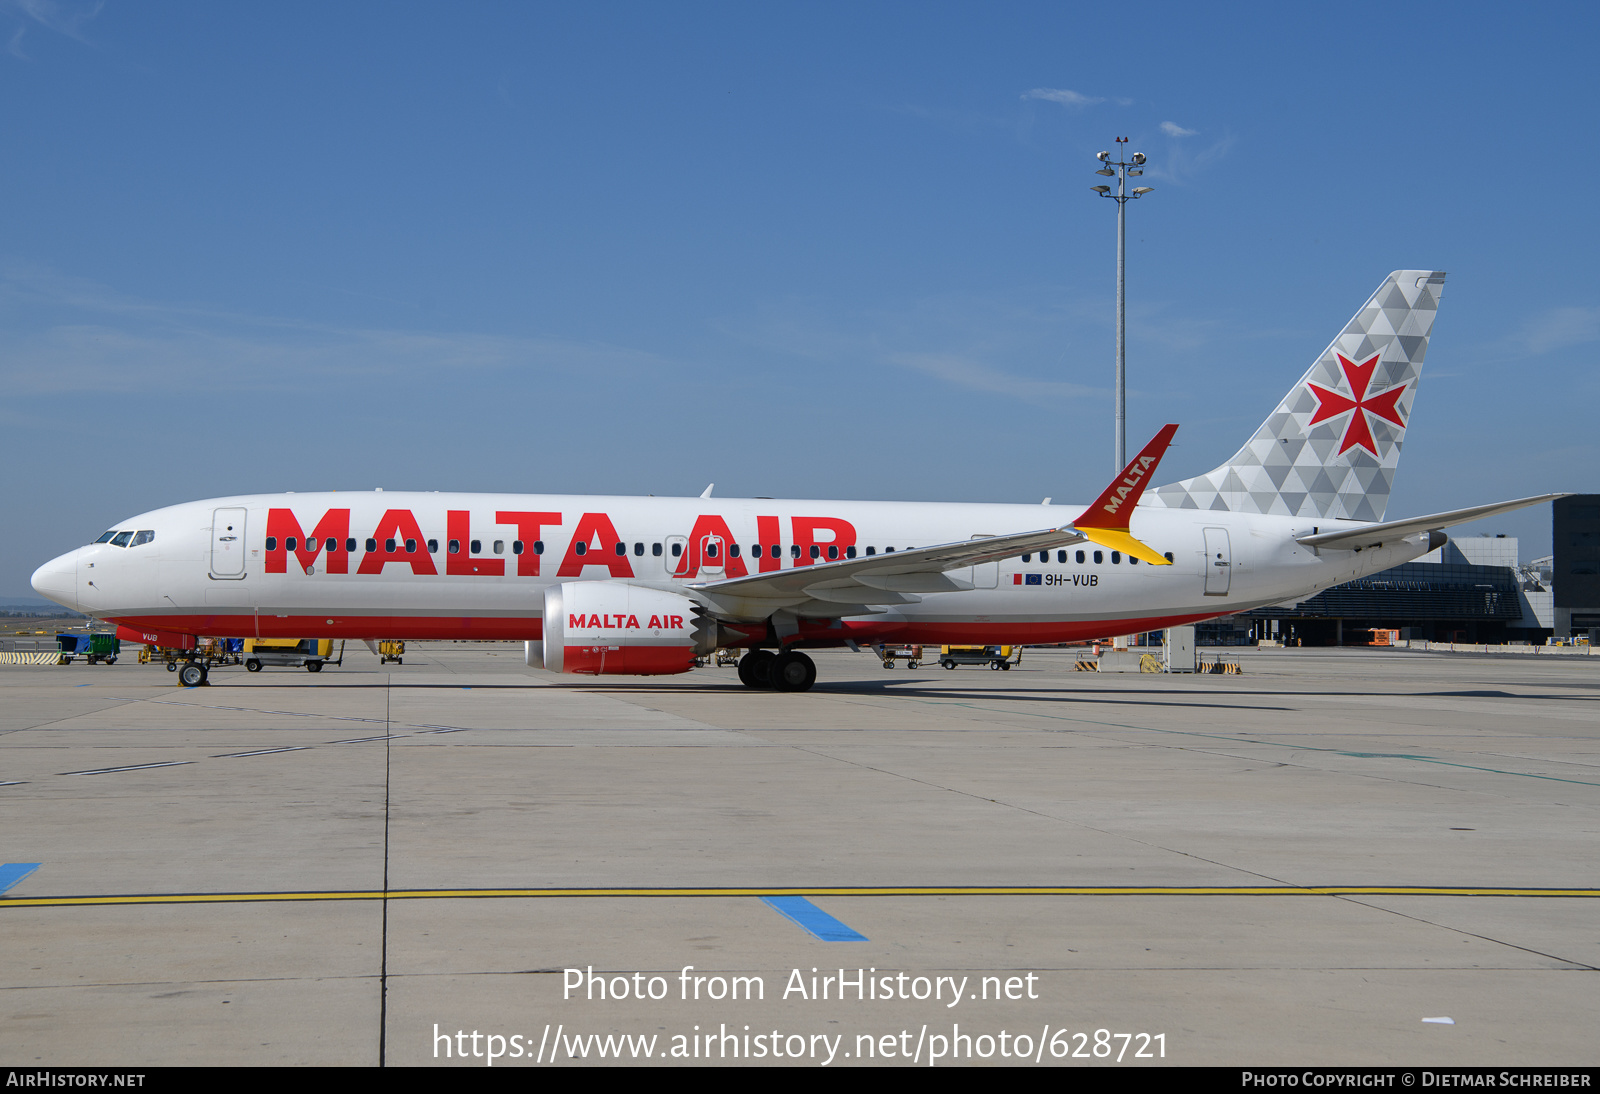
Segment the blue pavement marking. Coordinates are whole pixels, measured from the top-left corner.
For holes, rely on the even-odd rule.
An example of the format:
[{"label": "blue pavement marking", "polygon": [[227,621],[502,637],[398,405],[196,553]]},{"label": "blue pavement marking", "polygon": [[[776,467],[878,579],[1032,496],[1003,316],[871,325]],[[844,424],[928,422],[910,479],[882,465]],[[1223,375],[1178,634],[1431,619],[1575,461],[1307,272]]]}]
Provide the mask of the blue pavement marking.
[{"label": "blue pavement marking", "polygon": [[803,896],[765,896],[762,901],[822,941],[836,942],[868,941],[866,937],[817,907]]},{"label": "blue pavement marking", "polygon": [[0,893],[4,893],[37,869],[41,863],[5,863],[0,865]]}]

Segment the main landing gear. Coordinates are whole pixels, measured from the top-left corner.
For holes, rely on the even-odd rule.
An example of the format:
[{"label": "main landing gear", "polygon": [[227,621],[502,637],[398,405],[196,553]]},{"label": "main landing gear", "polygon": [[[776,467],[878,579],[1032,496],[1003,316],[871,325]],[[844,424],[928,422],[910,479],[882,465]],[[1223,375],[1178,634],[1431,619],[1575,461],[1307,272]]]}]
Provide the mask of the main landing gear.
[{"label": "main landing gear", "polygon": [[186,661],[177,669],[180,684],[186,688],[206,685],[208,673],[205,663],[200,661]]},{"label": "main landing gear", "polygon": [[791,650],[776,654],[768,650],[752,650],[740,660],[737,671],[741,682],[747,687],[788,692],[802,692],[811,688],[816,678],[816,668],[814,662],[802,652]]}]

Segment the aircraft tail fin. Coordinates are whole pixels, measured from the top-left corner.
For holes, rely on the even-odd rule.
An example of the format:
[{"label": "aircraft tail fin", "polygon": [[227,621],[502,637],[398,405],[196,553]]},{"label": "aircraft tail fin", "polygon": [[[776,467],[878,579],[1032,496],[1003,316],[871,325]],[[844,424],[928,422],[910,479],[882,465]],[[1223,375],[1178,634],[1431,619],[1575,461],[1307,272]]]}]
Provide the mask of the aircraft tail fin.
[{"label": "aircraft tail fin", "polygon": [[1410,270],[1392,272],[1249,440],[1229,461],[1206,474],[1149,491],[1143,504],[1164,507],[1374,521],[1383,520],[1445,276],[1444,272]]}]

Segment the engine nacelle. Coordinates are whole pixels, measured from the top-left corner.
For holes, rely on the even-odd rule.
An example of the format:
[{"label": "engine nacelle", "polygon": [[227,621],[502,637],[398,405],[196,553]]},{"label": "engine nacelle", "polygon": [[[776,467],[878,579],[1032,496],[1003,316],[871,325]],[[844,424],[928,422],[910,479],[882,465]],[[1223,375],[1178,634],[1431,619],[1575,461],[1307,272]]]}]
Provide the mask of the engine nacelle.
[{"label": "engine nacelle", "polygon": [[714,647],[718,628],[697,603],[680,594],[613,581],[565,582],[548,587],[544,594],[543,642],[526,644],[528,664],[557,672],[591,675],[660,675],[689,672],[696,657],[710,652]]}]

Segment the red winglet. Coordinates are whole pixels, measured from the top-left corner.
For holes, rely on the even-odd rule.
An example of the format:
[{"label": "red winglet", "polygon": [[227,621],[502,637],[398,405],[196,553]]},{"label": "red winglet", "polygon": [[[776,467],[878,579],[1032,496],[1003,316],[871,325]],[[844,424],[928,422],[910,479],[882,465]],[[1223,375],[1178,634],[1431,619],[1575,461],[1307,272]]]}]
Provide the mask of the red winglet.
[{"label": "red winglet", "polygon": [[1178,424],[1168,424],[1155,436],[1103,493],[1073,524],[1079,529],[1098,528],[1127,532],[1132,512],[1178,428]]}]

